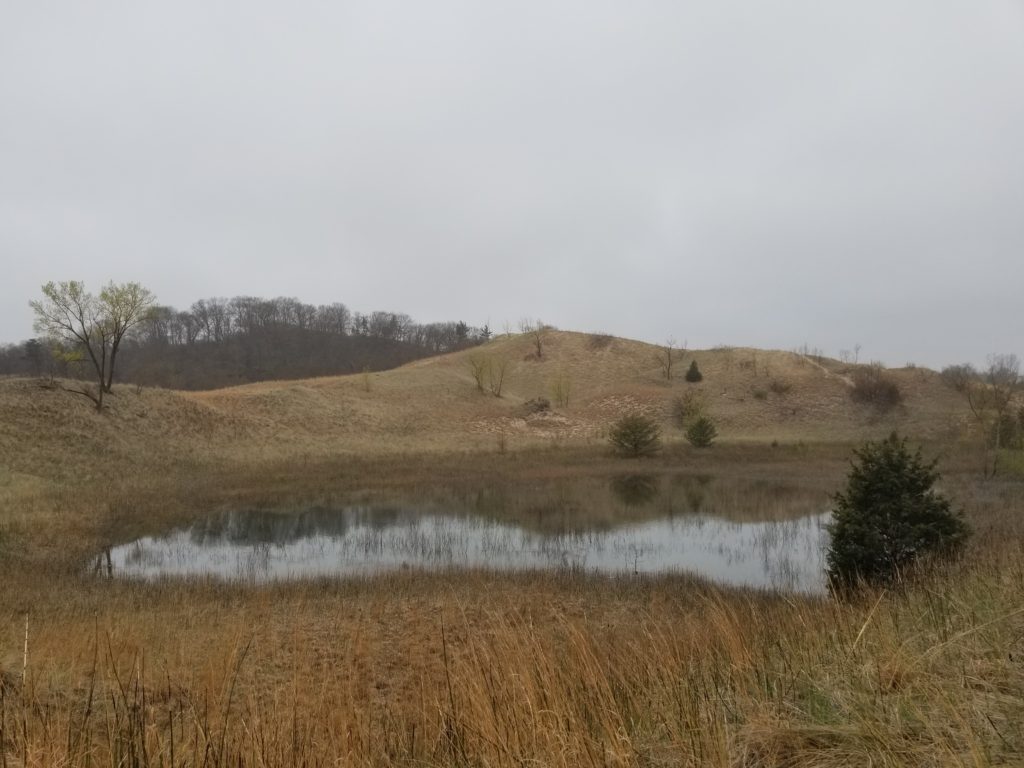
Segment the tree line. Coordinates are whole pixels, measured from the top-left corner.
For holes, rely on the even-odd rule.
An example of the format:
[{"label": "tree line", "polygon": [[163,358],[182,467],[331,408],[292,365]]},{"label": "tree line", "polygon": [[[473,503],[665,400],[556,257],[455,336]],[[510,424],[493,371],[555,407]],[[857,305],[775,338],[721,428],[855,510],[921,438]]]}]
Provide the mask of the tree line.
[{"label": "tree line", "polygon": [[184,312],[169,306],[154,306],[139,328],[141,341],[157,344],[186,345],[206,341],[220,342],[233,335],[251,335],[265,330],[284,327],[319,333],[362,337],[402,342],[436,353],[452,351],[489,338],[490,332],[487,327],[474,328],[461,321],[420,324],[404,313],[381,311],[363,313],[352,311],[343,303],[312,305],[291,297],[264,298],[248,296],[240,296],[229,299],[221,298],[200,299]]},{"label": "tree line", "polygon": [[[297,378],[387,369],[428,356],[470,347],[491,337],[489,327],[473,327],[462,321],[418,323],[405,313],[384,311],[360,313],[339,302],[314,306],[291,297],[264,298],[250,296],[200,299],[185,311],[156,303],[153,295],[136,284],[109,285],[93,297],[79,282],[44,285],[42,300],[30,302],[36,316],[37,338],[0,347],[0,374],[88,380],[102,381],[97,398],[110,389],[116,355],[117,381],[180,389],[206,389],[263,380]],[[142,306],[117,304],[133,296]],[[124,328],[126,315],[132,319]]]}]

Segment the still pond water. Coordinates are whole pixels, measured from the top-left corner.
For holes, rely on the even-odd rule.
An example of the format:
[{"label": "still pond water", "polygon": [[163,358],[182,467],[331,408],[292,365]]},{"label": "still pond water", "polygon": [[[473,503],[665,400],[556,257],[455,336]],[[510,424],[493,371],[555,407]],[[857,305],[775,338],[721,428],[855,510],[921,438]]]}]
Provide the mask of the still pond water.
[{"label": "still pond water", "polygon": [[606,574],[690,573],[725,585],[757,587],[810,593],[824,591],[823,554],[827,542],[825,502],[818,494],[776,484],[725,482],[706,477],[626,476],[604,481],[591,479],[460,492],[427,493],[414,501],[374,502],[282,511],[261,509],[220,511],[200,519],[192,525],[113,547],[96,558],[95,569],[113,576],[139,578],[209,577],[260,582],[301,578],[370,576],[403,569],[571,570]]}]

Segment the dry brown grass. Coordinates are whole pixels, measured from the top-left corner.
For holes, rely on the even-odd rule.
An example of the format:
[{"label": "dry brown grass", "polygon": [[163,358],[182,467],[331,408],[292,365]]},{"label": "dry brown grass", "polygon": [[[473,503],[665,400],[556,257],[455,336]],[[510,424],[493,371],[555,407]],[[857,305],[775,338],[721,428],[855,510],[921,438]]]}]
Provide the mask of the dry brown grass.
[{"label": "dry brown grass", "polygon": [[296,584],[257,590],[209,584],[77,584],[61,601],[42,595],[29,612],[29,661],[22,680],[23,613],[6,610],[2,647],[9,650],[3,709],[10,764],[45,765],[324,765],[735,765],[1015,765],[1024,750],[1022,552],[1004,551],[984,565],[965,565],[904,595],[873,596],[851,604],[726,594],[681,579],[637,580],[576,579],[572,577],[402,574],[370,582]]},{"label": "dry brown grass", "polygon": [[[247,586],[203,581],[132,583],[85,575],[85,563],[100,547],[179,524],[213,509],[251,505],[294,507],[428,493],[433,488],[525,487],[567,478],[606,480],[625,471],[791,483],[818,497],[838,487],[847,466],[848,444],[811,442],[816,434],[843,440],[890,429],[850,402],[841,368],[787,354],[729,350],[696,353],[725,441],[707,452],[672,443],[658,459],[625,462],[611,457],[602,436],[605,423],[624,408],[648,408],[667,420],[666,404],[686,384],[661,381],[651,347],[617,339],[594,346],[583,334],[554,334],[545,345],[545,361],[527,360],[528,339],[501,339],[485,350],[511,359],[507,398],[479,394],[459,354],[372,376],[368,392],[359,377],[255,385],[197,395],[122,388],[101,417],[80,398],[23,381],[0,381],[0,766],[300,765],[951,766],[1020,765],[1024,757],[1024,489],[1013,476],[981,482],[973,453],[941,442],[960,418],[958,403],[929,372],[903,371],[907,409],[891,418],[944,453],[945,489],[965,508],[977,534],[962,563],[919,576],[904,592],[865,596],[848,603],[719,589],[687,577],[601,578],[576,574],[400,573],[378,578]],[[558,370],[574,377],[572,406],[547,423],[516,422],[520,401],[541,395]],[[761,400],[749,396],[750,387],[777,378],[792,386]],[[493,430],[510,432],[510,451],[499,454]],[[592,501],[583,490],[574,504],[585,509]]]},{"label": "dry brown grass", "polygon": [[[541,361],[531,357],[532,342],[522,335],[499,339],[473,350],[420,361],[392,371],[370,374],[368,388],[362,375],[258,384],[200,393],[117,387],[106,414],[91,413],[84,398],[26,380],[0,380],[0,467],[23,474],[74,479],[106,473],[109,465],[137,471],[156,461],[181,464],[218,460],[246,464],[256,461],[404,452],[493,451],[502,433],[511,451],[547,444],[603,445],[609,424],[628,411],[644,411],[662,420],[668,440],[683,440],[670,418],[670,400],[685,390],[700,390],[724,441],[850,441],[883,434],[894,428],[915,436],[943,439],[961,436],[967,425],[966,408],[961,398],[926,368],[890,371],[904,392],[904,406],[884,414],[851,401],[848,371],[836,363],[825,364],[794,353],[734,348],[687,353],[687,359],[697,359],[705,377],[700,385],[662,378],[654,346],[616,338],[596,348],[587,334],[551,332]],[[469,362],[471,355],[509,361],[501,399],[477,390]],[[551,398],[552,387],[560,382],[571,387],[570,405],[550,413],[523,416],[521,403],[540,396]]]},{"label": "dry brown grass", "polygon": [[[870,595],[850,603],[721,590],[684,577],[612,579],[568,574],[400,573],[380,578],[270,585],[256,589],[207,581],[134,583],[82,576],[83,560],[100,545],[172,524],[223,504],[297,505],[404,492],[417,493],[434,484],[493,487],[571,477],[604,478],[624,467],[759,481],[780,479],[823,491],[840,481],[848,451],[844,446],[789,447],[738,445],[705,452],[674,448],[655,461],[621,462],[602,449],[547,449],[504,455],[447,454],[278,463],[194,465],[190,474],[125,478],[112,486],[8,485],[17,504],[0,515],[4,560],[0,570],[0,670],[7,765],[507,765],[1012,765],[1024,752],[1024,561],[1020,483],[1010,479],[981,483],[971,469],[971,454],[947,455],[947,490],[968,507],[979,536],[964,561],[948,572],[926,575],[902,594]],[[29,629],[28,664],[24,666],[25,619]]]}]

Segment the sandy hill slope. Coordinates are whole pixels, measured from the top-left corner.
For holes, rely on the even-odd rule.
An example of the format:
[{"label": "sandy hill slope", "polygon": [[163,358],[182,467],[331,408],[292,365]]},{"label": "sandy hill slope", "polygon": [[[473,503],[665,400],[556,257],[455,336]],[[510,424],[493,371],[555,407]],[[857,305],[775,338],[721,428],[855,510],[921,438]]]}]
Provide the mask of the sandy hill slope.
[{"label": "sandy hill slope", "polygon": [[[904,404],[884,415],[850,398],[851,367],[790,352],[727,348],[686,352],[671,381],[664,379],[656,346],[613,337],[551,331],[544,340],[542,358],[537,358],[532,339],[524,335],[503,336],[481,347],[423,360],[387,372],[248,385],[199,393],[117,386],[104,415],[95,413],[85,398],[26,379],[0,380],[0,471],[47,476],[152,468],[158,461],[237,461],[378,452],[449,450],[494,450],[502,433],[510,449],[537,443],[603,442],[609,424],[624,413],[641,410],[663,421],[667,439],[683,439],[671,416],[671,401],[687,392],[698,393],[719,428],[721,441],[843,441],[881,434],[895,428],[918,437],[943,438],[960,434],[968,420],[964,402],[928,369],[889,370],[904,392]],[[473,365],[504,372],[501,397],[477,390]],[[687,384],[682,375],[694,359],[705,377],[699,384]],[[550,411],[531,413],[523,404],[540,397],[551,401]],[[484,374],[484,388],[490,390],[490,375]],[[558,403],[557,389],[569,397]]]}]

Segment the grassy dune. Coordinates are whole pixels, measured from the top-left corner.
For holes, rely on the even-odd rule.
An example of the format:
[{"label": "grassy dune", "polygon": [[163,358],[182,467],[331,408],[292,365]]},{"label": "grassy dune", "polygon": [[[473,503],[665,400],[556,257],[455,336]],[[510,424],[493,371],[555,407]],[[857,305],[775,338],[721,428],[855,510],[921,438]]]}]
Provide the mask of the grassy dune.
[{"label": "grassy dune", "polygon": [[[710,451],[691,449],[669,425],[667,402],[690,385],[661,379],[653,347],[562,332],[549,337],[543,360],[530,359],[530,340],[518,337],[381,374],[254,385],[196,394],[119,387],[108,412],[97,416],[84,399],[28,381],[0,381],[0,766],[170,765],[779,766],[983,766],[1024,764],[1024,481],[1011,474],[984,482],[971,444],[958,442],[965,419],[962,404],[930,371],[893,371],[904,387],[906,407],[883,418],[849,401],[845,367],[788,353],[736,350],[697,352],[705,392],[724,438]],[[926,440],[943,457],[944,489],[962,507],[977,533],[961,562],[916,574],[903,589],[838,601],[718,588],[686,576],[602,578],[573,573],[399,572],[380,578],[247,586],[204,581],[131,583],[88,574],[87,563],[101,548],[194,519],[209,510],[254,506],[283,507],[428,495],[433,489],[524,488],[522,505],[506,510],[514,519],[532,504],[528,489],[565,478],[602,480],[622,471],[793,485],[821,499],[843,481],[851,442],[895,427]],[[609,455],[602,434],[616,414],[637,407],[664,418],[670,445],[657,459],[624,462]],[[468,362],[470,354],[503,355],[511,362],[503,398],[477,393]],[[557,375],[573,380],[569,405],[546,416],[524,418],[521,402],[548,392]],[[789,382],[789,392],[776,395],[765,382]],[[498,451],[498,432],[508,434],[508,453]],[[580,490],[580,515],[595,506]]]},{"label": "grassy dune", "polygon": [[[82,397],[26,380],[0,380],[0,465],[21,473],[74,479],[76,471],[91,474],[108,464],[144,469],[148,463],[229,461],[245,464],[307,456],[334,456],[433,451],[492,451],[501,432],[512,450],[551,443],[602,444],[609,424],[625,412],[640,410],[662,419],[669,434],[681,439],[670,420],[670,400],[687,391],[700,392],[724,439],[731,441],[849,441],[898,429],[918,436],[942,439],[959,437],[968,423],[966,404],[931,371],[919,368],[890,371],[904,391],[905,404],[884,415],[850,400],[848,379],[853,367],[792,353],[737,348],[687,352],[670,383],[661,373],[658,348],[640,342],[568,332],[551,332],[545,341],[543,358],[535,359],[532,341],[524,336],[500,338],[478,348],[429,359],[382,373],[256,384],[198,393],[118,386],[105,415],[91,413]],[[501,398],[477,391],[470,360],[508,361]],[[526,415],[521,404],[536,397],[550,397],[558,380],[569,386],[569,404],[545,414]],[[682,376],[690,360],[697,360],[705,381],[687,385]]]}]

